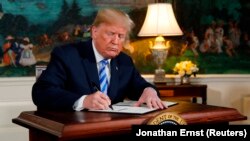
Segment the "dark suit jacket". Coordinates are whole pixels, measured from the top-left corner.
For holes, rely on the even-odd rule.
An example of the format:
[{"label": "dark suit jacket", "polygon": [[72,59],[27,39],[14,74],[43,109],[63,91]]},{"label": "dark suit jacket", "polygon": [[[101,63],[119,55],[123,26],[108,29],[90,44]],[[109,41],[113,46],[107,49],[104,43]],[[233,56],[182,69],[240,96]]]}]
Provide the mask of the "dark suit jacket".
[{"label": "dark suit jacket", "polygon": [[[81,42],[70,44],[65,45],[61,47],[55,47],[51,54],[51,59],[46,69],[37,80],[32,89],[32,95],[33,101],[37,106],[39,108],[44,109],[69,110],[73,110],[72,107],[75,101],[83,95],[87,95],[91,93],[95,92],[94,85],[100,86],[98,72],[95,58],[91,40],[85,42]],[[145,87],[151,87],[156,88],[152,85],[143,79],[136,69],[131,58],[127,55],[122,52],[115,58],[111,60],[111,65],[110,63],[111,70],[111,74],[110,83],[108,91],[108,94],[113,104],[124,100],[124,98],[128,98],[134,100],[138,100]]]}]

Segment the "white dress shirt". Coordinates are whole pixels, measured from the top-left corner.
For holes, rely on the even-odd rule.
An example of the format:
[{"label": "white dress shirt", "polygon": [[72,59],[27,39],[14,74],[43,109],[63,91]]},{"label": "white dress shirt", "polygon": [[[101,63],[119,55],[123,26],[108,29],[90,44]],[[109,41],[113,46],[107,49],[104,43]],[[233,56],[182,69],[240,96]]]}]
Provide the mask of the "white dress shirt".
[{"label": "white dress shirt", "polygon": [[[84,109],[83,102],[87,95],[84,95],[81,97],[74,103],[73,108],[75,111],[80,111]],[[98,65],[100,61],[101,61],[105,58],[104,57],[100,55],[100,54],[96,49],[95,45],[94,44],[92,40],[92,44],[93,48],[96,61],[96,63],[98,71],[99,73],[99,65]],[[110,82],[110,75],[111,77],[110,70],[110,63],[111,59],[108,59],[108,63],[109,62],[106,67],[107,68],[105,68],[108,79],[108,82]]]}]

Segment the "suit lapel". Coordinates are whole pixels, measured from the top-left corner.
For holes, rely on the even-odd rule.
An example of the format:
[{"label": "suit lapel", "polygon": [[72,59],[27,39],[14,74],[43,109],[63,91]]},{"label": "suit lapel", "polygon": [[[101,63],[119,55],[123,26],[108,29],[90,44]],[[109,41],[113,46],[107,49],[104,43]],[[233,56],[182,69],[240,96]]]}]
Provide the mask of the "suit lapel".
[{"label": "suit lapel", "polygon": [[87,76],[89,81],[89,85],[92,87],[94,87],[95,84],[100,90],[100,85],[99,81],[98,72],[96,64],[96,61],[92,47],[92,45],[91,41],[88,41],[86,46],[79,47],[80,49],[81,54],[82,58],[82,63]]},{"label": "suit lapel", "polygon": [[84,59],[83,62],[83,64],[87,74],[85,75],[89,78],[87,79],[90,80],[90,84],[92,87],[97,86],[100,90],[100,84],[99,80],[98,73],[95,61],[94,63],[89,61],[90,60]]},{"label": "suit lapel", "polygon": [[118,78],[118,74],[119,70],[117,61],[116,59],[112,59],[111,62],[111,66],[110,64],[111,68],[111,76],[110,81],[109,90],[108,94],[111,100],[113,100],[115,98],[117,91],[117,89],[119,85],[118,82],[119,84]]}]

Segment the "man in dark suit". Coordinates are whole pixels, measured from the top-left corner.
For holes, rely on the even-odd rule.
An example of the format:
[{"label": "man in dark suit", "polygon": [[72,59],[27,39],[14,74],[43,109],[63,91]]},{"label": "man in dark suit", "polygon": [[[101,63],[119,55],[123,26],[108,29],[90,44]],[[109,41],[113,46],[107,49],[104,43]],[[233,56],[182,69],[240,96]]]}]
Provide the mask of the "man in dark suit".
[{"label": "man in dark suit", "polygon": [[[41,75],[33,86],[32,93],[33,102],[37,105],[38,109],[73,110],[79,111],[83,109],[108,109],[110,104],[116,103],[122,101],[126,98],[139,101],[134,106],[138,106],[145,102],[150,108],[158,108],[163,109],[165,106],[158,96],[160,94],[153,85],[144,80],[136,69],[131,58],[127,55],[121,52],[123,47],[129,40],[129,34],[134,24],[127,14],[121,11],[114,9],[104,9],[99,11],[91,29],[91,35],[92,39],[88,41],[69,44],[54,49],[51,54],[51,59],[45,71]],[[104,69],[108,87],[107,93],[99,91],[101,89],[98,72],[100,71],[99,63],[105,58],[108,62]]]}]

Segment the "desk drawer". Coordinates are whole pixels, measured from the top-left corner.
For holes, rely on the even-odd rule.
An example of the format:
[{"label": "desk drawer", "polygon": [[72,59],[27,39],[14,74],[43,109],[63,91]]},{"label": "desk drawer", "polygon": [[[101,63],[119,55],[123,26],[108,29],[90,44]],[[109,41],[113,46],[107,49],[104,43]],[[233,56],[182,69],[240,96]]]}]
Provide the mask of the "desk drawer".
[{"label": "desk drawer", "polygon": [[161,98],[162,97],[169,97],[174,96],[174,90],[159,90]]},{"label": "desk drawer", "polygon": [[196,103],[197,101],[197,97],[203,98],[202,99],[202,104],[206,104],[207,92],[207,85],[198,84],[190,85],[173,85],[167,84],[169,85],[156,84],[156,88],[159,90],[161,99],[178,98],[182,99],[185,98],[185,99],[187,98],[192,99],[192,102]]}]

